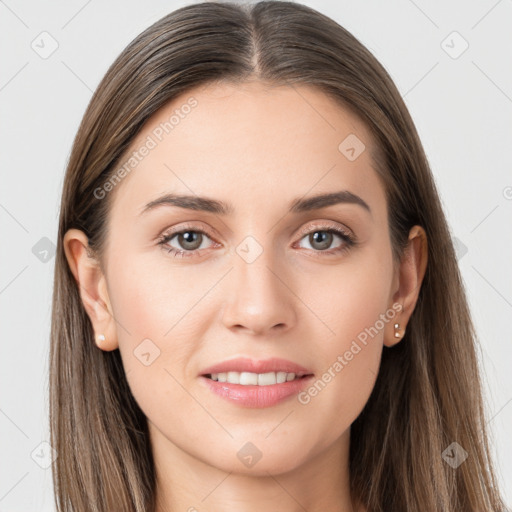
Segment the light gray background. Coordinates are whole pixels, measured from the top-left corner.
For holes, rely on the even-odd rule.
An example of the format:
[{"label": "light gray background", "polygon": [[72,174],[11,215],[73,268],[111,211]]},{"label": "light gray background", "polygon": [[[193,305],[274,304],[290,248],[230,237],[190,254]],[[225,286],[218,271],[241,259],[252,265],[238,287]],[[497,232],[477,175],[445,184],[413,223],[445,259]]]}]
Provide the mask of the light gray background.
[{"label": "light gray background", "polygon": [[[92,93],[114,58],[138,33],[170,11],[192,2],[160,1],[117,1],[80,0],[47,2],[0,0],[1,71],[0,76],[0,166],[2,174],[0,217],[2,232],[0,279],[1,332],[0,459],[0,511],[53,511],[51,470],[40,467],[52,462],[48,442],[47,407],[49,330],[54,257],[47,250],[50,241],[56,243],[58,211],[63,175],[76,130]],[[365,1],[310,0],[303,2],[338,21],[364,43],[388,70],[405,99],[423,141],[459,251],[459,261],[481,342],[489,425],[493,438],[493,452],[507,502],[512,504],[512,325],[512,256],[512,128],[511,124],[512,102],[512,0],[429,2],[425,0]],[[59,44],[55,52],[44,59],[40,54],[51,49],[52,38]]]}]

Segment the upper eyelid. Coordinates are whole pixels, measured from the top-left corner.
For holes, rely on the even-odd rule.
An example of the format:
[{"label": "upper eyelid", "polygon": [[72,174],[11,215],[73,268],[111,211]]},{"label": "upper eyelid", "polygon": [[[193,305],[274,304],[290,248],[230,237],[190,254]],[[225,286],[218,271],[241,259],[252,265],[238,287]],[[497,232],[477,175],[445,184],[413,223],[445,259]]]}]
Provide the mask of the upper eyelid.
[{"label": "upper eyelid", "polygon": [[319,231],[327,231],[329,230],[340,231],[348,235],[353,236],[353,231],[348,228],[333,221],[324,221],[324,224],[320,223],[317,225],[309,226],[299,230],[298,235],[306,235],[312,232],[316,229]]},{"label": "upper eyelid", "polygon": [[204,234],[211,238],[214,238],[214,235],[210,233],[210,230],[196,226],[189,225],[189,226],[185,225],[185,226],[175,230],[171,228],[165,230],[157,237],[158,239],[171,238],[179,234],[189,231],[199,232]]}]

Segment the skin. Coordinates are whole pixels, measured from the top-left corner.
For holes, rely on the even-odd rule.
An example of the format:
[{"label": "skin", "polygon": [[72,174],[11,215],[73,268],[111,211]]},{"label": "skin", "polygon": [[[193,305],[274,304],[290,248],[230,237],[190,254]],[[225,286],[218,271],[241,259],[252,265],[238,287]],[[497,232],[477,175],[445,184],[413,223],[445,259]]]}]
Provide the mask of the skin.
[{"label": "skin", "polygon": [[[69,265],[80,286],[83,302],[96,333],[106,337],[95,342],[101,351],[119,349],[132,393],[147,417],[158,478],[158,511],[215,510],[245,512],[267,510],[294,511],[364,511],[350,496],[348,462],[351,425],[363,409],[374,386],[383,348],[396,344],[394,323],[399,322],[402,336],[417,300],[427,261],[426,234],[418,225],[409,233],[409,244],[399,265],[392,261],[385,191],[371,160],[372,136],[361,121],[320,92],[307,86],[275,87],[253,82],[240,85],[216,84],[186,92],[161,109],[146,124],[129,150],[136,150],[162,121],[193,96],[199,103],[114,189],[108,236],[102,269],[95,258],[87,255],[87,237],[75,228],[66,233],[64,242]],[[242,355],[261,360],[277,356],[303,365],[319,378],[347,350],[360,333],[396,304],[403,307],[308,404],[301,404],[295,395],[270,408],[251,409],[230,404],[201,385],[199,376],[207,366]],[[227,216],[163,205],[141,215],[143,206],[168,192],[205,196],[233,204],[234,213]],[[177,259],[158,245],[157,237],[171,229],[209,230],[195,256]],[[288,212],[288,204],[295,199],[345,189],[361,197],[371,207],[371,214],[357,204],[344,203],[297,214]],[[356,237],[358,245],[329,256],[308,234],[334,227],[344,229]],[[367,148],[352,162],[337,147],[349,134],[355,134]],[[238,255],[236,248],[250,234],[264,251],[251,264]],[[159,348],[161,354],[147,367],[133,353],[145,338]],[[245,467],[236,454],[249,441],[263,454],[253,467]],[[327,251],[344,246],[345,241],[334,234]],[[175,237],[168,245],[185,251],[188,246]]]}]

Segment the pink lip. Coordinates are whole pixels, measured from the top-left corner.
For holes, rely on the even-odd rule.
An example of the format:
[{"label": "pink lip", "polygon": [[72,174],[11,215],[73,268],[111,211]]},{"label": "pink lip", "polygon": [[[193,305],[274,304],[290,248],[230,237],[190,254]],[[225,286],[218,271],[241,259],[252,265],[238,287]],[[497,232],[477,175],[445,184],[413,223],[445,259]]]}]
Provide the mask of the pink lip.
[{"label": "pink lip", "polygon": [[[286,360],[275,358],[262,361],[258,361],[247,358],[238,358],[220,363],[205,369],[200,376],[202,381],[212,392],[234,404],[247,407],[258,408],[270,407],[293,395],[298,393],[312,381],[313,374],[304,367]],[[223,373],[229,371],[259,373],[276,372],[281,371],[298,375],[305,375],[302,378],[278,384],[264,386],[232,384],[225,382],[214,381],[206,376],[215,373]]]},{"label": "pink lip", "polygon": [[265,360],[259,361],[248,358],[241,357],[225,361],[202,370],[201,375],[206,375],[214,373],[222,373],[230,371],[241,372],[262,373],[283,371],[283,372],[299,374],[299,376],[313,373],[306,368],[290,361],[278,358],[273,358]]},{"label": "pink lip", "polygon": [[232,384],[225,382],[218,382],[202,376],[201,380],[212,391],[216,394],[232,403],[242,406],[256,408],[261,408],[273,406],[292,395],[298,394],[304,387],[310,383],[315,376],[311,375],[297,380],[289,381],[284,383],[264,386]]}]

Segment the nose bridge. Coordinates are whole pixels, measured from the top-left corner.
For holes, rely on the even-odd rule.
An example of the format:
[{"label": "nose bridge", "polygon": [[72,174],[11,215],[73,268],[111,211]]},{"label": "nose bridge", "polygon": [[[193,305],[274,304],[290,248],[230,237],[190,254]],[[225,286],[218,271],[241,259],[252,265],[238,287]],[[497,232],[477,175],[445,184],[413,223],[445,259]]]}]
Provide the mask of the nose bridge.
[{"label": "nose bridge", "polygon": [[294,312],[293,295],[288,288],[289,277],[283,273],[284,266],[278,260],[279,256],[270,243],[271,237],[266,237],[265,245],[253,236],[247,236],[235,249],[231,277],[232,283],[224,312],[224,322],[227,327],[240,326],[252,331],[261,333],[278,325],[282,328],[291,326],[295,317]]}]

